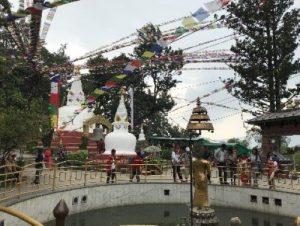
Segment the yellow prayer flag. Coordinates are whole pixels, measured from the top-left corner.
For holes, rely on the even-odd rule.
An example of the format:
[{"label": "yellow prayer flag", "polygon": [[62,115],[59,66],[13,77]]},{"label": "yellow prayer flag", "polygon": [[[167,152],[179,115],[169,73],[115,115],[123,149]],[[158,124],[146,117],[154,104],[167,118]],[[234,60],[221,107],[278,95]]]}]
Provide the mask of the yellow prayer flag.
[{"label": "yellow prayer flag", "polygon": [[118,79],[123,79],[128,75],[124,74],[122,74],[114,76]]},{"label": "yellow prayer flag", "polygon": [[182,22],[183,26],[188,29],[190,29],[197,25],[198,23],[194,18],[190,16],[191,17],[184,18]]},{"label": "yellow prayer flag", "polygon": [[94,94],[99,95],[101,95],[105,93],[103,90],[97,88],[97,89],[94,90]]},{"label": "yellow prayer flag", "polygon": [[149,51],[145,51],[142,56],[142,57],[149,58],[153,57],[155,54],[155,53]]}]

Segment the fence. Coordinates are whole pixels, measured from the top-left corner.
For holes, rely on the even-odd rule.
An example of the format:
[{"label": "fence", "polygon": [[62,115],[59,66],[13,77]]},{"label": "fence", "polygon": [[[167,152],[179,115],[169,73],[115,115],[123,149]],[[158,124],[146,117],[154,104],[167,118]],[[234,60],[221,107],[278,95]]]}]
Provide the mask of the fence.
[{"label": "fence", "polygon": [[[84,162],[76,161],[67,161],[55,164],[50,167],[36,168],[36,162],[20,168],[16,171],[12,172],[6,172],[6,166],[0,167],[0,182],[0,202],[9,199],[22,197],[26,195],[43,191],[53,191],[68,187],[83,187],[93,185],[104,185],[107,181],[107,170],[109,166],[103,163],[98,163],[94,161],[88,161]],[[213,167],[211,174],[211,179],[210,183],[217,184],[224,184],[240,186],[254,186],[262,188],[269,188],[269,178],[267,174],[268,168],[260,170],[255,170],[248,167],[221,167],[217,168]],[[120,163],[116,163],[116,178],[115,183],[130,183],[133,169],[141,168],[140,182],[147,183],[167,182],[174,183],[172,168],[168,161],[162,161],[158,164],[151,164],[147,162],[140,165],[128,164],[124,162]],[[273,189],[289,191],[300,192],[300,172],[285,170],[280,170],[274,176],[275,185]],[[227,181],[223,180],[225,175],[220,175],[218,171],[224,171],[227,177]],[[186,166],[181,166],[182,170],[189,171]],[[135,177],[133,182],[137,182]]]}]

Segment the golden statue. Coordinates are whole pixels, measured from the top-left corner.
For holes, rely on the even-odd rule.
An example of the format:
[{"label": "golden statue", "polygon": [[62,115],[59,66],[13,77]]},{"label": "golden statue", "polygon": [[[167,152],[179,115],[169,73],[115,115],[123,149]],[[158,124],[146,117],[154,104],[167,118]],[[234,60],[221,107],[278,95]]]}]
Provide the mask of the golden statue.
[{"label": "golden statue", "polygon": [[200,209],[204,208],[209,206],[208,201],[208,181],[210,180],[211,170],[211,165],[209,161],[204,159],[199,159],[194,162],[193,163],[193,173],[195,189],[194,197],[193,202],[194,206]]}]

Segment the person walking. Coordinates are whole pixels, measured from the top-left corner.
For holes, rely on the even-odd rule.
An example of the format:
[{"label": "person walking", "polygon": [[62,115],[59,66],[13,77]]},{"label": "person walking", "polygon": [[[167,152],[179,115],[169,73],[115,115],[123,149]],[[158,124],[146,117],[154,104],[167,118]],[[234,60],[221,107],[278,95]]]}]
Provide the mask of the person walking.
[{"label": "person walking", "polygon": [[182,162],[183,166],[183,174],[185,179],[184,182],[187,182],[189,178],[190,172],[190,160],[191,154],[190,149],[189,147],[185,147],[185,149],[183,150],[185,150],[183,154],[181,154],[180,158],[180,162]]},{"label": "person walking", "polygon": [[107,166],[106,172],[107,170],[107,178],[106,183],[114,183],[116,179],[116,151],[117,150],[113,149],[111,151],[111,156],[109,156],[109,159],[108,157],[106,168]]},{"label": "person walking", "polygon": [[138,151],[136,156],[132,159],[132,165],[130,178],[130,182],[134,182],[133,181],[134,176],[136,176],[137,182],[140,182],[141,168],[142,163],[143,165],[143,161],[142,156],[140,151]]},{"label": "person walking", "polygon": [[224,144],[222,144],[219,149],[216,150],[214,154],[214,156],[218,169],[220,184],[228,184],[227,179],[227,169],[226,162],[228,158],[228,153],[226,149],[226,145]]},{"label": "person walking", "polygon": [[175,146],[175,148],[172,152],[171,158],[172,164],[173,174],[173,178],[174,182],[177,182],[177,176],[175,175],[178,175],[178,177],[183,183],[183,180],[180,167],[180,147],[176,146],[178,147]]}]

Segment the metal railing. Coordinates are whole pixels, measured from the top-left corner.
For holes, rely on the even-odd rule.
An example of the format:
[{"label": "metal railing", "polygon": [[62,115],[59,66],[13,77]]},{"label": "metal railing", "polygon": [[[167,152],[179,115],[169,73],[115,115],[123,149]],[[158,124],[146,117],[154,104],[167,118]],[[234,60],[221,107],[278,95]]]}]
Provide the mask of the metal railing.
[{"label": "metal railing", "polygon": [[[5,172],[6,166],[0,167],[0,196],[0,202],[8,199],[19,198],[31,193],[36,193],[42,191],[53,191],[68,187],[88,186],[98,184],[106,184],[108,164],[92,161],[81,162],[77,161],[65,161],[40,169],[35,168],[35,163],[30,164],[20,168],[16,171],[12,172]],[[140,182],[146,183],[165,182],[174,183],[172,167],[169,161],[162,161],[157,164],[153,164],[146,162],[141,165],[128,164],[125,162],[116,163],[116,178],[115,183],[130,183],[132,172],[140,167]],[[227,177],[226,184],[240,186],[253,186],[263,188],[269,188],[269,183],[268,168],[263,168],[262,170],[256,171],[249,167],[223,167],[223,169],[213,166],[212,170],[210,183],[215,184],[224,184],[224,177],[220,176],[218,171],[221,170],[225,172]],[[300,192],[300,172],[286,170],[282,170],[275,173],[274,180],[275,185],[273,189],[289,191]],[[184,180],[184,172],[189,171],[189,167],[185,165],[181,165],[183,177],[183,182],[189,182]],[[135,177],[132,182],[137,182]]]},{"label": "metal railing", "polygon": [[10,215],[16,217],[29,224],[33,226],[42,226],[44,225],[40,223],[34,219],[30,217],[19,211],[15,210],[14,209],[2,206],[0,206],[0,211]]}]

